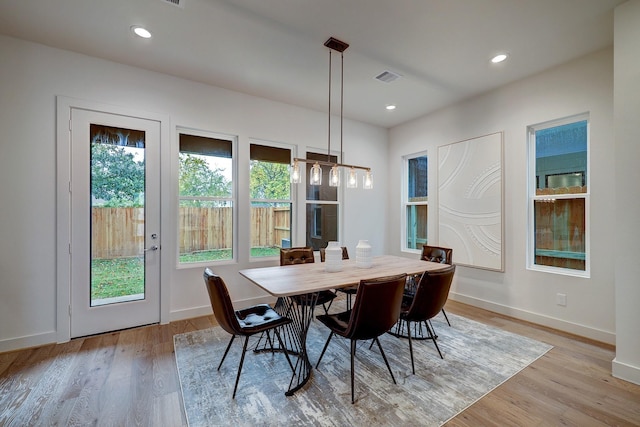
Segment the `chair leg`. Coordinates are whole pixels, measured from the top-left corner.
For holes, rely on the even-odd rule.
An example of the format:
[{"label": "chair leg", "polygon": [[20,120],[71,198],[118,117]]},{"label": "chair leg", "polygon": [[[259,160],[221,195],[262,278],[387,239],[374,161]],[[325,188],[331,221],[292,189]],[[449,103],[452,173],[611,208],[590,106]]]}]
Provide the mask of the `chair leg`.
[{"label": "chair leg", "polygon": [[245,339],[242,352],[240,361],[237,375],[234,388],[232,399],[235,399],[235,397],[241,372],[243,365],[245,355],[248,342],[249,338],[249,336],[245,336]]},{"label": "chair leg", "polygon": [[352,404],[356,403],[355,402],[354,391],[354,363],[356,348],[356,340],[351,340],[351,355],[350,359],[351,367],[351,396]]},{"label": "chair leg", "polygon": [[375,340],[380,350],[382,356],[387,367],[392,378],[394,384],[398,384],[397,383],[394,376],[387,359],[385,354],[380,343],[378,338],[376,336]]},{"label": "chair leg", "polygon": [[443,358],[443,356],[441,352],[437,343],[436,338],[437,338],[434,333],[431,329],[428,324],[426,324],[428,329],[429,334],[442,360]]},{"label": "chair leg", "polygon": [[[431,321],[431,319],[430,319],[426,321],[425,320],[425,325],[426,325],[431,328],[431,332],[433,332],[433,335],[434,339],[438,339],[438,335],[435,333],[435,329]],[[428,321],[428,326],[427,324]]]},{"label": "chair leg", "polygon": [[235,335],[232,335],[230,340],[227,346],[223,356],[221,360],[217,369],[219,371],[222,365],[235,338]]},{"label": "chair leg", "polygon": [[449,326],[451,326],[451,324],[445,311],[443,307],[442,311],[442,315],[443,314]]},{"label": "chair leg", "polygon": [[335,333],[331,332],[327,340],[319,358],[316,365],[316,369],[318,369],[319,364],[328,346],[331,339],[334,334]]},{"label": "chair leg", "polygon": [[408,333],[407,333],[410,351],[411,363],[412,368],[412,372],[415,376],[415,374],[414,357],[412,345],[412,340],[409,326],[411,322],[407,321],[408,325],[407,330]]}]

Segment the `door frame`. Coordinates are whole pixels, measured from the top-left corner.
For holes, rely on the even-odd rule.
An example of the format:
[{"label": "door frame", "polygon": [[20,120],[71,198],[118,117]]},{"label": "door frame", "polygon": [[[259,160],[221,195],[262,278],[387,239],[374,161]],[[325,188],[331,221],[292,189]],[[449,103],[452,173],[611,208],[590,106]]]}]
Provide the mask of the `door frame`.
[{"label": "door frame", "polygon": [[[160,122],[160,235],[171,236],[170,218],[176,217],[171,213],[174,209],[170,196],[171,182],[171,165],[170,120],[168,115],[155,113],[63,96],[56,96],[56,250],[56,289],[57,293],[56,310],[56,330],[57,342],[62,343],[70,340],[71,334],[71,196],[71,109],[82,109],[110,114],[123,115]],[[173,239],[164,239],[164,248],[160,252],[160,324],[169,323],[170,311],[170,275],[172,263],[172,246],[166,244]]]}]

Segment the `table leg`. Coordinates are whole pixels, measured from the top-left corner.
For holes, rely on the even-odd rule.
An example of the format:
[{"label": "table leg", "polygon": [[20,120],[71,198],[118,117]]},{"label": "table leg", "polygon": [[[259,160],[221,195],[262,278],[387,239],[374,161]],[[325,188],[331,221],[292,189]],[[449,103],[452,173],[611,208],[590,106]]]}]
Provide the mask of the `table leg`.
[{"label": "table leg", "polygon": [[305,385],[311,376],[312,370],[312,366],[309,360],[306,345],[307,332],[311,322],[319,293],[311,293],[309,294],[295,296],[295,301],[292,297],[279,298],[276,304],[275,309],[278,313],[292,319],[291,323],[282,327],[281,335],[287,351],[291,354],[297,355],[297,360],[290,383],[289,388],[284,394],[290,396]]}]

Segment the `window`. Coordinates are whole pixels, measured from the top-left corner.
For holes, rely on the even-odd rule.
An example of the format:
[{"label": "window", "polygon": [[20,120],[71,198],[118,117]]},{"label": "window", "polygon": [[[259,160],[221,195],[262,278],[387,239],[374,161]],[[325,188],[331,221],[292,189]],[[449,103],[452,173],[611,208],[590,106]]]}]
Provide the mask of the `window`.
[{"label": "window", "polygon": [[427,244],[428,200],[428,163],[426,154],[420,154],[416,156],[405,157],[405,173],[406,183],[403,200],[404,202],[404,216],[405,230],[404,249],[411,250],[421,250],[422,246]]},{"label": "window", "polygon": [[589,276],[588,241],[588,217],[587,213],[589,204],[588,177],[588,114],[567,119],[555,121],[529,127],[529,154],[530,174],[529,197],[529,245],[528,268],[578,275]]},{"label": "window", "polygon": [[291,247],[292,206],[293,206],[289,166],[292,158],[291,149],[284,147],[250,143],[250,187],[251,209],[250,231],[251,243],[251,257],[258,257],[279,256],[279,250],[283,247]]},{"label": "window", "polygon": [[179,188],[178,243],[179,264],[203,262],[233,260],[234,220],[233,150],[233,140],[225,136],[215,135],[203,132],[179,130]]},{"label": "window", "polygon": [[[338,224],[339,205],[337,187],[330,187],[328,178],[330,170],[330,166],[321,166],[323,178],[321,186],[315,186],[309,185],[307,179],[306,196],[306,245],[312,247],[316,250],[326,247],[329,241],[339,241]],[[327,154],[307,153],[307,159],[327,161]],[[330,156],[328,162],[337,162],[337,156]],[[311,167],[307,167],[308,172]]]}]

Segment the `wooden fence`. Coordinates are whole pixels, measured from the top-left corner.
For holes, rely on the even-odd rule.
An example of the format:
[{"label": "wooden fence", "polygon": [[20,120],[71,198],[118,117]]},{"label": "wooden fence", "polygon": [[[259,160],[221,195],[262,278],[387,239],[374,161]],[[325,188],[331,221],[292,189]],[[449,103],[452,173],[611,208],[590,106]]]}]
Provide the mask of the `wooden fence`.
[{"label": "wooden fence", "polygon": [[[111,258],[128,257],[140,255],[144,248],[144,216],[142,208],[116,208],[94,207],[92,211],[92,258]],[[180,207],[178,219],[180,232],[178,239],[180,253],[188,253],[209,250],[232,248],[233,230],[232,207],[216,208]],[[261,207],[251,209],[251,247],[280,247],[282,240],[290,238],[290,208],[277,208]]]}]

